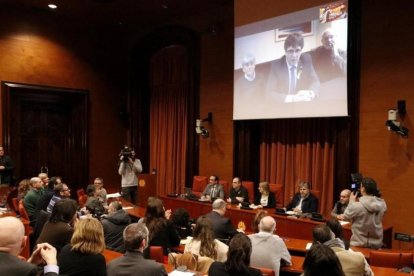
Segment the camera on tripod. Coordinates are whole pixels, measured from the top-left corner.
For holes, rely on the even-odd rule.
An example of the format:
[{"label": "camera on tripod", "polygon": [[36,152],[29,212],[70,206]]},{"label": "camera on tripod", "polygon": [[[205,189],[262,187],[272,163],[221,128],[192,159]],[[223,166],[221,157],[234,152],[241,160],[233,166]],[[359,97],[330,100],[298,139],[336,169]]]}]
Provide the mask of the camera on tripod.
[{"label": "camera on tripod", "polygon": [[124,146],[123,150],[122,148],[119,154],[120,160],[124,161],[122,162],[127,162],[134,157],[135,153],[133,149],[128,147],[129,146]]}]

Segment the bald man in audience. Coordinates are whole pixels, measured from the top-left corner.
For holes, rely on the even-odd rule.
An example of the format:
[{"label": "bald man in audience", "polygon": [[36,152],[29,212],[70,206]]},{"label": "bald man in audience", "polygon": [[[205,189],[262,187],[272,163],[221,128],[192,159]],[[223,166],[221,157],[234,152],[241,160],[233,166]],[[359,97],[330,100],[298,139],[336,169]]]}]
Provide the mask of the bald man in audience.
[{"label": "bald man in audience", "polygon": [[232,238],[237,232],[230,219],[225,217],[224,216],[226,212],[226,202],[222,199],[216,199],[212,205],[212,211],[205,216],[210,219],[213,224],[214,235],[216,239],[226,240]]},{"label": "bald man in audience", "polygon": [[5,217],[0,219],[0,275],[15,276],[33,276],[37,275],[37,265],[44,263],[46,263],[44,270],[44,275],[51,276],[59,275],[59,269],[57,265],[56,254],[57,254],[56,249],[49,244],[46,243],[38,244],[37,248],[27,262],[18,257],[24,247],[25,247],[26,243],[25,231],[23,223],[18,219],[14,217]]},{"label": "bald man in audience", "polygon": [[30,179],[30,184],[32,188],[29,191],[24,198],[24,206],[29,217],[31,226],[34,226],[36,221],[35,212],[39,199],[40,199],[44,192],[44,182],[42,182],[41,178],[37,177],[34,177]]},{"label": "bald man in audience", "polygon": [[259,233],[248,235],[252,242],[252,251],[250,261],[250,265],[256,267],[260,267],[272,269],[276,274],[278,276],[280,269],[281,261],[285,264],[291,264],[291,257],[284,242],[278,235],[274,235],[276,228],[276,222],[273,217],[269,216],[264,216],[261,220],[259,224]]},{"label": "bald man in audience", "polygon": [[313,236],[314,244],[318,243],[326,245],[332,249],[336,254],[341,264],[343,270],[346,276],[369,276],[373,275],[373,273],[365,258],[363,254],[359,252],[355,252],[351,250],[347,250],[345,249],[343,241],[338,238],[335,238],[335,236],[328,226],[324,225],[317,225],[313,230]]},{"label": "bald man in audience", "polygon": [[342,220],[344,219],[344,215],[343,215],[348,205],[350,199],[351,191],[348,189],[344,189],[346,190],[342,190],[340,194],[340,199],[335,205],[332,211],[331,212],[331,216],[337,218],[338,220]]}]

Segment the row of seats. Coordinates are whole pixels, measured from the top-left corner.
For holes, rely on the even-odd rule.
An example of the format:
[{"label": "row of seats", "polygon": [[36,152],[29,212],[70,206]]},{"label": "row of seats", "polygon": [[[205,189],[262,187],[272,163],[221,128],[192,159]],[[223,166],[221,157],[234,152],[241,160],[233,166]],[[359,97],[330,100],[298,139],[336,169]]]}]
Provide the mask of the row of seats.
[{"label": "row of seats", "polygon": [[[198,196],[202,196],[201,195],[208,183],[209,177],[205,176],[194,176],[193,179],[192,193]],[[270,191],[275,193],[276,200],[277,204],[277,207],[283,207],[284,205],[283,184],[278,184],[270,183],[269,185]],[[242,181],[242,185],[247,189],[249,196],[249,202],[254,202],[254,197],[256,193],[255,189],[254,182],[250,181]],[[219,180],[219,184],[223,185],[226,197],[227,197],[232,186],[228,181],[223,180]]]}]

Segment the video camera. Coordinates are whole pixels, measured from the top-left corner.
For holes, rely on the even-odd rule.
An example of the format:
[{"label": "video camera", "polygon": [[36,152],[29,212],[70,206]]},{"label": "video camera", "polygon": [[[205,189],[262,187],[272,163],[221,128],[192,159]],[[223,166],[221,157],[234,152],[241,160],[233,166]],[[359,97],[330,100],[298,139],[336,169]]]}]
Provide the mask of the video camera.
[{"label": "video camera", "polygon": [[122,148],[119,154],[119,156],[123,162],[128,162],[130,158],[133,158],[134,154],[135,154],[133,149],[128,147],[129,146],[124,146],[124,148]]},{"label": "video camera", "polygon": [[361,196],[359,194],[359,190],[363,176],[362,178],[362,174],[358,173],[351,173],[351,187],[350,187],[352,192],[357,194],[357,196]]}]

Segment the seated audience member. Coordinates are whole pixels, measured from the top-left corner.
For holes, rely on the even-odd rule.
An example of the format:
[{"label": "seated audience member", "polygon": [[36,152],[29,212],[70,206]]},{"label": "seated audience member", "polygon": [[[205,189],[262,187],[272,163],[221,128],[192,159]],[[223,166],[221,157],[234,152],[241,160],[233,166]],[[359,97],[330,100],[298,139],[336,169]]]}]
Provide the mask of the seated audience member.
[{"label": "seated audience member", "polygon": [[71,199],[62,199],[56,203],[54,207],[51,215],[48,222],[44,225],[39,237],[37,241],[38,244],[46,242],[54,246],[59,253],[64,246],[70,243],[74,231],[73,229],[73,225],[76,219],[77,213],[77,205],[75,201]]},{"label": "seated audience member", "polygon": [[234,203],[249,202],[249,198],[247,189],[243,186],[242,185],[242,184],[239,177],[235,177],[232,182],[232,187],[230,190],[229,197],[227,201],[230,203]]},{"label": "seated audience member", "polygon": [[37,203],[44,191],[43,184],[42,180],[38,177],[34,177],[30,179],[30,184],[31,182],[32,189],[30,189],[24,198],[24,204],[25,208],[30,220],[30,225],[34,226],[36,222],[35,212],[37,205]]},{"label": "seated audience member", "polygon": [[52,197],[53,197],[54,193],[54,188],[56,184],[61,183],[61,179],[57,177],[51,177],[48,182],[48,186],[45,187],[43,195],[39,198],[36,208],[35,212],[37,217],[41,210],[42,210],[46,211]]},{"label": "seated audience member", "polygon": [[163,265],[151,260],[144,259],[143,253],[144,249],[148,247],[149,232],[144,223],[134,223],[127,226],[124,231],[123,236],[126,252],[124,255],[112,261],[108,265],[108,276],[134,275],[147,276],[157,275],[162,276],[166,276],[167,273]]},{"label": "seated audience member", "polygon": [[24,179],[20,181],[18,185],[18,191],[17,200],[19,201],[25,197],[27,193],[31,188],[31,184],[29,179]]},{"label": "seated audience member", "polygon": [[350,241],[344,239],[343,230],[342,226],[338,220],[334,218],[332,218],[327,221],[326,220],[326,224],[334,234],[336,239],[337,238],[338,238],[343,241],[344,245],[346,250],[348,250],[350,245]]},{"label": "seated audience member", "polygon": [[334,235],[327,225],[317,225],[313,230],[313,236],[314,244],[318,243],[323,244],[329,247],[334,251],[338,258],[341,264],[343,271],[346,276],[367,276],[374,275],[364,256],[362,253],[349,250],[345,250],[343,243],[339,238],[335,238]]},{"label": "seated audience member", "polygon": [[58,257],[58,266],[59,264],[61,274],[69,276],[73,275],[80,276],[100,276],[98,275],[107,276],[105,257],[101,254],[105,250],[105,245],[102,225],[96,218],[85,218],[77,222],[75,226],[75,230],[71,240],[71,243],[63,247]]},{"label": "seated audience member", "polygon": [[332,211],[331,212],[331,216],[339,220],[343,220],[344,219],[344,215],[343,215],[348,205],[351,193],[352,192],[348,189],[345,189],[341,191],[340,196],[340,200],[336,202],[336,203]]},{"label": "seated audience member", "polygon": [[197,222],[194,231],[193,237],[190,242],[186,244],[184,252],[190,252],[196,255],[208,257],[216,261],[225,262],[227,258],[228,246],[220,241],[214,238],[214,234],[212,222],[206,216],[202,216],[197,219]]},{"label": "seated audience member", "polygon": [[387,209],[387,206],[384,200],[380,198],[380,194],[375,181],[371,178],[363,178],[360,188],[361,197],[360,197],[358,202],[356,193],[352,193],[350,197],[350,201],[344,213],[344,219],[352,222],[352,234],[350,242],[351,246],[358,246],[374,248],[380,248],[383,244],[383,230],[382,219],[384,214]]},{"label": "seated audience member", "polygon": [[0,275],[9,276],[32,276],[37,275],[38,270],[37,266],[43,263],[47,264],[44,268],[44,275],[50,276],[59,275],[59,268],[57,265],[56,254],[56,249],[47,243],[39,244],[37,248],[27,262],[18,257],[26,243],[25,230],[23,223],[18,219],[14,217],[5,217],[0,219]]},{"label": "seated audience member", "polygon": [[260,270],[250,267],[250,257],[252,249],[252,245],[250,240],[245,234],[239,233],[230,240],[228,253],[227,256],[227,261],[224,263],[215,261],[209,268],[208,275],[213,276],[228,276],[232,275],[255,276],[261,276],[262,274]]},{"label": "seated audience member", "polygon": [[209,218],[213,225],[214,233],[214,238],[222,240],[226,240],[232,238],[237,232],[230,219],[225,217],[224,216],[226,212],[226,202],[222,199],[216,199],[212,205],[212,211],[205,216]]},{"label": "seated audience member", "polygon": [[99,217],[105,213],[105,209],[101,201],[99,200],[97,190],[95,185],[88,185],[87,188],[87,200],[85,204],[86,210],[95,217]]},{"label": "seated audience member", "polygon": [[340,262],[334,251],[327,246],[322,244],[314,244],[311,248],[307,253],[303,265],[303,269],[304,271],[302,275],[305,276],[345,276]]},{"label": "seated audience member", "polygon": [[70,198],[71,194],[71,191],[65,183],[59,183],[54,186],[54,194],[50,200],[48,205],[46,209],[47,212],[50,213],[52,212],[53,208],[57,201],[62,200],[60,199]]},{"label": "seated audience member", "polygon": [[105,188],[103,188],[104,183],[102,178],[98,177],[94,179],[94,184],[97,190],[97,196],[98,198],[102,203],[105,207],[107,204],[107,192]]},{"label": "seated audience member", "polygon": [[260,181],[258,191],[259,189],[259,193],[256,197],[254,203],[256,206],[264,208],[275,208],[276,204],[275,194],[272,192],[270,190],[268,182],[261,182]]},{"label": "seated audience member", "polygon": [[171,210],[165,211],[163,203],[159,198],[151,197],[148,201],[145,217],[139,220],[145,224],[149,231],[149,246],[163,246],[163,255],[168,255],[171,247],[179,246],[180,242],[180,238],[173,224],[170,220]]},{"label": "seated audience member", "polygon": [[174,210],[172,214],[171,219],[180,237],[180,239],[185,239],[189,236],[192,236],[193,232],[189,214],[187,210],[183,208],[178,208]]},{"label": "seated audience member", "polygon": [[276,276],[278,276],[280,269],[281,261],[288,264],[291,264],[291,257],[283,240],[279,236],[274,234],[276,227],[276,222],[272,216],[266,216],[262,218],[259,224],[259,233],[248,235],[252,243],[252,250],[250,262],[250,265],[254,267],[260,267],[272,269],[274,271]]},{"label": "seated audience member", "polygon": [[293,211],[299,213],[308,213],[317,212],[318,210],[318,200],[314,195],[310,193],[310,186],[308,182],[301,182],[299,185],[299,193],[296,193],[286,208],[289,211]]},{"label": "seated audience member", "polygon": [[265,210],[259,210],[256,214],[252,222],[251,226],[253,233],[258,233],[259,231],[259,224],[262,218],[268,215],[268,212]]},{"label": "seated audience member", "polygon": [[47,173],[39,173],[38,176],[41,180],[43,183],[43,187],[46,188],[47,188],[47,187],[49,183],[49,178]]},{"label": "seated audience member", "polygon": [[103,226],[106,248],[120,252],[124,252],[123,241],[123,232],[127,225],[131,224],[131,220],[128,214],[122,207],[121,203],[118,201],[114,201],[109,204],[108,211],[108,215],[103,217],[101,222]]},{"label": "seated audience member", "polygon": [[219,185],[219,180],[218,176],[215,176],[213,175],[209,177],[209,183],[206,187],[204,191],[202,193],[202,198],[200,199],[206,199],[212,201],[213,201],[218,198],[224,199],[224,189],[222,185],[220,183]]}]

